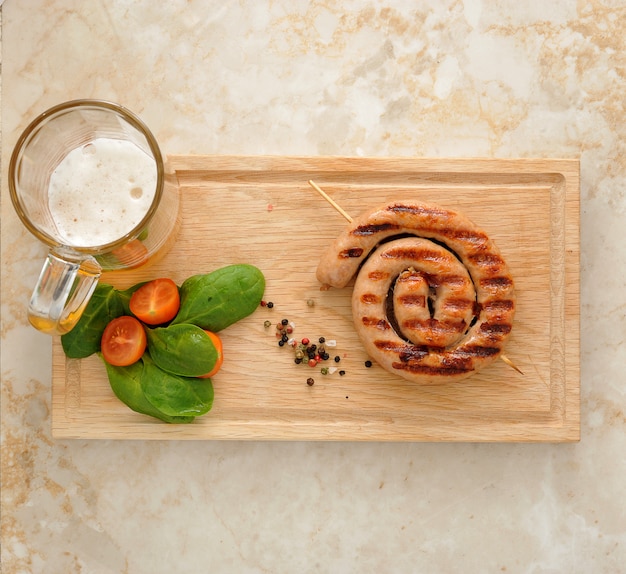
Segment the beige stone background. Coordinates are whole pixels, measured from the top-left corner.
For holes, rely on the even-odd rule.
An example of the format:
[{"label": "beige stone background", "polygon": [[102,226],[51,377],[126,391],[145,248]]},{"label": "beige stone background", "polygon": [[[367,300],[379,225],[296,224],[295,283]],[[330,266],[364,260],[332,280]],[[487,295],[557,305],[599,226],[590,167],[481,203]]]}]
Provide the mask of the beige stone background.
[{"label": "beige stone background", "polygon": [[[626,173],[624,113],[626,105],[625,4],[622,0],[432,0],[428,1],[330,0],[151,1],[7,0],[2,6],[2,130],[1,277],[2,569],[7,574],[39,572],[100,574],[173,572],[302,573],[433,572],[559,574],[620,574],[626,565],[625,264]],[[19,133],[35,115],[56,103],[76,97],[98,97],[119,101],[140,114],[152,128],[166,153],[215,153],[451,157],[565,157],[581,159],[582,275],[582,440],[575,444],[395,444],[53,440],[50,431],[51,340],[27,326],[24,308],[45,251],[18,223],[7,195],[6,163]]]}]

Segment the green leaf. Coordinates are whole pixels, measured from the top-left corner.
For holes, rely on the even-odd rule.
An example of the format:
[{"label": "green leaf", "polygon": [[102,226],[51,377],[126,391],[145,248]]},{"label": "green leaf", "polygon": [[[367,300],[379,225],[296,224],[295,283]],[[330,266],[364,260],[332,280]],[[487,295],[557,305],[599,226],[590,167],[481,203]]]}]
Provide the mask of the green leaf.
[{"label": "green leaf", "polygon": [[171,324],[189,323],[214,332],[220,331],[252,313],[259,305],[265,289],[265,279],[260,269],[248,264],[238,264],[224,267],[211,273],[193,276],[184,281],[180,288],[181,306],[177,315]]},{"label": "green leaf", "polygon": [[142,360],[127,367],[118,367],[105,363],[110,385],[115,395],[132,410],[136,412],[154,417],[168,423],[188,423],[194,420],[195,416],[172,416],[163,412],[153,405],[145,396],[141,386],[141,379],[145,368]]},{"label": "green leaf", "polygon": [[152,359],[160,368],[169,373],[187,377],[195,377],[202,376],[212,371],[218,359],[218,352],[209,336],[199,327],[189,324],[179,324],[161,328],[147,329],[148,350]]},{"label": "green leaf", "polygon": [[169,416],[199,416],[208,412],[212,408],[214,394],[211,379],[199,379],[169,374],[161,369],[151,360],[150,356],[146,352],[142,359],[144,366],[140,381],[142,390],[146,398],[155,408]]},{"label": "green leaf", "polygon": [[116,290],[110,285],[99,282],[78,322],[71,331],[61,337],[62,346],[65,353],[69,358],[85,358],[100,350],[100,343],[103,331],[110,320],[124,314],[124,308]]}]

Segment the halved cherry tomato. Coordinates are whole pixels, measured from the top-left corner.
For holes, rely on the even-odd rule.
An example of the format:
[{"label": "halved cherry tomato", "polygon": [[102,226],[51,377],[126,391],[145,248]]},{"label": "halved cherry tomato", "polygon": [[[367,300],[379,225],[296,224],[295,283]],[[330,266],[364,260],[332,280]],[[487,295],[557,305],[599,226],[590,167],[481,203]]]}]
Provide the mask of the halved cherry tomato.
[{"label": "halved cherry tomato", "polygon": [[167,322],[173,319],[178,312],[180,305],[180,299],[178,287],[171,279],[165,278],[157,278],[145,284],[132,294],[129,305],[132,313],[141,321],[150,325],[159,325]]},{"label": "halved cherry tomato", "polygon": [[197,378],[209,378],[215,375],[220,369],[222,365],[223,361],[223,347],[222,342],[218,335],[212,332],[205,330],[205,332],[210,338],[212,342],[218,353],[218,357],[214,367],[210,372],[206,374]]},{"label": "halved cherry tomato", "polygon": [[128,366],[138,361],[142,356],[146,348],[147,343],[147,339],[144,327],[136,318],[129,316],[121,316],[110,321],[104,330],[101,340],[101,347],[102,355],[105,361],[114,366]]}]

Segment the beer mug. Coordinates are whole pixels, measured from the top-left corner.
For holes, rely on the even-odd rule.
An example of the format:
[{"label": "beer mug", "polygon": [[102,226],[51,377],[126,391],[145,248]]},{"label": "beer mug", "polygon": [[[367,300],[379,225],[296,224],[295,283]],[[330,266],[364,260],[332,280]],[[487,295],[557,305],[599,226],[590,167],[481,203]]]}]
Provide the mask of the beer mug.
[{"label": "beer mug", "polygon": [[156,140],[145,124],[133,113],[119,105],[101,100],[75,100],[58,105],[44,112],[27,127],[16,144],[9,164],[9,185],[12,202],[19,217],[28,230],[50,248],[29,303],[28,316],[30,323],[39,330],[51,334],[65,334],[76,324],[91,296],[103,271],[131,269],[144,265],[169,245],[177,229],[179,218],[179,192],[174,175],[165,174],[163,159]]}]

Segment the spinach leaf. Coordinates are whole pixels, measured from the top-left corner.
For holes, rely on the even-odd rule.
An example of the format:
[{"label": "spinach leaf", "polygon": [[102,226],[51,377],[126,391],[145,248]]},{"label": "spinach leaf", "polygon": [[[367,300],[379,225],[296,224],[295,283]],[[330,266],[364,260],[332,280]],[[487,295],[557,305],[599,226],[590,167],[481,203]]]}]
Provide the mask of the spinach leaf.
[{"label": "spinach leaf", "polygon": [[181,305],[178,313],[171,324],[190,323],[213,332],[217,332],[231,325],[250,314],[258,307],[265,289],[265,279],[260,269],[248,264],[237,264],[223,267],[208,274],[195,275],[184,281],[180,288]]},{"label": "spinach leaf", "polygon": [[151,358],[160,368],[169,373],[187,377],[203,376],[212,371],[218,359],[218,352],[209,336],[199,327],[189,324],[179,324],[160,328],[146,329],[148,348]]},{"label": "spinach leaf", "polygon": [[65,353],[69,358],[85,358],[100,350],[100,343],[103,331],[109,321],[123,314],[124,308],[116,290],[110,284],[98,283],[80,319],[73,329],[61,337],[62,346]]},{"label": "spinach leaf", "polygon": [[142,390],[146,398],[155,408],[169,416],[198,416],[206,413],[212,408],[214,394],[211,379],[199,379],[169,374],[158,367],[151,359],[148,353],[145,353],[142,359],[144,365],[140,380]]},{"label": "spinach leaf", "polygon": [[108,377],[110,385],[115,395],[125,404],[131,409],[136,412],[154,417],[168,423],[188,423],[194,420],[195,416],[173,416],[166,414],[154,406],[146,397],[143,392],[141,385],[141,379],[145,368],[142,361],[139,361],[127,367],[115,367],[105,362]]}]

